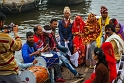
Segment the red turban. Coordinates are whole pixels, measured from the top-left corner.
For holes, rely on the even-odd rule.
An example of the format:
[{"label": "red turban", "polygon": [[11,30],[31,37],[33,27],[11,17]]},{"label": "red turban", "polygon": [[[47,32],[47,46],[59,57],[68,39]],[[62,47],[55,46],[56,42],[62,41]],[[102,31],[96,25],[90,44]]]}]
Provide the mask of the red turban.
[{"label": "red turban", "polygon": [[108,10],[105,6],[101,6],[101,8],[100,12],[103,13],[108,13]]}]

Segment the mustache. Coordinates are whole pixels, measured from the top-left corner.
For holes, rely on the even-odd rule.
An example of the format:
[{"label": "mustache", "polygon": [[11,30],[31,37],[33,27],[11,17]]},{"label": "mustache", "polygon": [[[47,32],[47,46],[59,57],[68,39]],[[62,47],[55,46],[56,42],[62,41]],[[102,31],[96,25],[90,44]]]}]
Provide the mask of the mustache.
[{"label": "mustache", "polygon": [[109,34],[109,32],[106,32],[106,34]]}]

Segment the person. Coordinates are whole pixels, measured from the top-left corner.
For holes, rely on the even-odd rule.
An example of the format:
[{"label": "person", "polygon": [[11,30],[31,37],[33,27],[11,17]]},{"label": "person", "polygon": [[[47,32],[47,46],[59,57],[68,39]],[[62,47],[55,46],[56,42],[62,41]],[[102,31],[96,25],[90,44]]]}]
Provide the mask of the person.
[{"label": "person", "polygon": [[[39,25],[35,26],[33,30],[34,32],[34,41],[36,44],[36,48],[39,50],[47,51],[52,50],[54,50],[56,47],[56,45],[53,38],[49,39],[49,34],[48,36],[49,31],[47,31]],[[50,79],[51,83],[55,83],[54,78],[54,67],[57,67],[55,66],[52,68],[48,68],[50,75]],[[45,50],[44,47],[45,47],[48,42],[48,49]],[[64,81],[61,77],[61,79],[57,80],[58,81],[64,82],[65,80]],[[49,40],[52,42],[47,41]],[[58,73],[61,74],[61,72]],[[50,36],[52,36],[51,34]],[[50,32],[51,32],[51,31],[50,30]],[[48,32],[48,33],[47,34],[47,32]],[[54,51],[52,51],[52,52],[53,52]],[[59,67],[58,66],[58,68],[59,68]],[[60,76],[61,76],[61,75],[60,74]]]},{"label": "person", "polygon": [[113,26],[115,29],[117,35],[119,35],[124,41],[124,25],[121,23],[116,20],[118,19],[113,18],[111,19],[109,24],[113,25]]},{"label": "person", "polygon": [[100,28],[99,21],[98,23],[96,16],[95,18],[95,14],[91,13],[88,15],[88,18],[85,24],[84,29],[84,39],[83,40],[86,45],[86,66],[90,67],[88,68],[93,68],[93,67],[95,64],[94,60],[93,62],[92,53],[93,51],[96,46],[96,40],[98,36],[99,36],[101,31]]},{"label": "person", "polygon": [[92,53],[93,57],[93,58],[96,62],[95,75],[96,76],[95,79],[90,83],[110,83],[110,80],[109,69],[106,59],[106,58],[101,48],[96,47],[94,50],[93,55]]},{"label": "person", "polygon": [[117,76],[116,64],[116,60],[114,55],[114,51],[111,43],[109,42],[104,42],[101,47],[106,57],[106,60],[108,64],[110,71],[110,83],[112,83],[112,82]]},{"label": "person", "polygon": [[59,21],[58,27],[59,31],[60,39],[60,44],[63,46],[65,46],[65,42],[68,43],[68,44],[69,49],[72,55],[73,52],[73,45],[72,38],[73,40],[72,31],[72,20],[70,18],[70,12],[71,14],[70,9],[67,5],[64,9],[63,14],[64,12],[64,19]]},{"label": "person", "polygon": [[105,6],[101,6],[101,11],[100,9],[101,16],[98,20],[100,27],[100,29],[101,31],[99,36],[96,40],[96,46],[98,47],[102,46],[100,45],[105,41],[104,37],[105,39],[105,27],[108,23],[109,25],[109,22],[110,18],[108,14],[108,10]]},{"label": "person", "polygon": [[118,23],[117,19],[113,18],[111,19],[110,20],[109,24],[113,25],[114,29]]},{"label": "person", "polygon": [[[55,35],[58,22],[56,18],[55,20],[54,18],[50,20],[50,28],[52,31],[52,33],[51,33],[53,36],[54,40],[56,44],[57,49],[58,49],[66,53],[67,52],[67,48],[65,48],[65,47],[60,45],[57,41]],[[55,76],[54,77],[56,82],[65,82],[65,81],[62,76],[60,65],[59,64],[55,66],[54,69],[54,74]]]},{"label": "person", "polygon": [[[75,67],[79,67],[77,66],[80,65],[84,63],[85,63],[86,48],[86,46],[87,45],[83,44],[83,36],[85,23],[79,15],[77,15],[74,20],[72,28],[73,40],[73,53],[79,52],[78,53],[78,55],[73,55],[76,56],[72,58],[70,55],[70,58],[72,59],[70,59],[73,65],[75,65]],[[76,59],[77,56],[77,60]],[[75,62],[77,61],[77,63]]]},{"label": "person", "polygon": [[14,35],[15,39],[14,40],[11,36],[10,37],[8,33],[4,33],[4,32],[3,28],[6,16],[2,13],[0,13],[0,49],[1,47],[0,52],[0,83],[11,83],[9,82],[14,83],[21,83],[20,76],[19,78],[18,71],[18,66],[16,60],[15,60],[13,52],[15,51],[19,51],[20,50],[22,46],[22,42],[19,36],[18,35],[18,25],[14,25],[12,30],[13,30]]},{"label": "person", "polygon": [[[63,62],[65,66],[73,73],[75,77],[80,78],[84,77],[86,75],[78,73],[73,67],[65,56],[66,56],[65,53],[62,52],[57,50],[52,50],[58,54],[59,58],[62,62],[62,64]],[[47,26],[49,25],[47,25],[45,27],[44,25],[44,29],[47,31],[52,29],[49,27]],[[50,38],[48,39],[54,39],[52,37],[54,36],[50,36],[51,34],[49,32],[49,36]],[[45,39],[47,39],[46,37]]]},{"label": "person", "polygon": [[36,56],[40,56],[40,52],[42,51],[38,50],[37,51],[36,44],[34,42],[34,36],[33,32],[27,32],[26,35],[26,39],[27,39],[26,43],[22,46],[22,51],[21,49],[22,55],[22,57],[24,61],[24,63],[32,63],[34,60]]},{"label": "person", "polygon": [[124,25],[120,23],[119,23],[115,26],[116,34],[120,36],[120,39],[121,37],[124,42]]},{"label": "person", "polygon": [[123,52],[124,54],[124,45],[123,41],[115,32],[115,28],[110,24],[109,24],[105,26],[105,31],[107,38],[105,41],[106,42],[111,42],[112,45],[114,49],[114,53],[116,61],[117,63],[120,59]]}]

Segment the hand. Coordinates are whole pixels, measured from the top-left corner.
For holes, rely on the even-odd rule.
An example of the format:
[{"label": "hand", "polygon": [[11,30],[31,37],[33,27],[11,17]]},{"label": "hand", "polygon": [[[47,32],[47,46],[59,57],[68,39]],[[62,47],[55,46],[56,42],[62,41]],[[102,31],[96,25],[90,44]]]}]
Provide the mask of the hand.
[{"label": "hand", "polygon": [[39,60],[34,60],[33,63],[34,66],[38,61]]},{"label": "hand", "polygon": [[3,33],[4,32],[5,33],[9,33],[11,31],[8,29],[4,29]]},{"label": "hand", "polygon": [[34,54],[36,55],[41,53],[40,49],[39,51],[38,49]]},{"label": "hand", "polygon": [[13,28],[13,32],[16,33],[18,33],[18,25],[15,25]]},{"label": "hand", "polygon": [[44,50],[47,51],[51,50],[50,49],[50,47],[48,47]]},{"label": "hand", "polygon": [[65,42],[68,40],[64,39]]}]

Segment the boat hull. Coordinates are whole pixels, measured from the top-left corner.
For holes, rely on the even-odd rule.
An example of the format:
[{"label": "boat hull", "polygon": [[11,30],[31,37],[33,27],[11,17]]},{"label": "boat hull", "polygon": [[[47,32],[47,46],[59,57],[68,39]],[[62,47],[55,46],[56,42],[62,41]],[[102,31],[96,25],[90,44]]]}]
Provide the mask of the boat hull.
[{"label": "boat hull", "polygon": [[28,11],[33,9],[37,7],[38,7],[39,3],[40,0],[36,3],[36,2],[25,3],[23,4],[19,4],[15,6],[12,6],[12,4],[3,4],[2,2],[1,6],[2,5],[0,8],[0,10],[1,12],[11,14],[9,13],[14,14],[15,14]]},{"label": "boat hull", "polygon": [[48,0],[49,4],[50,3],[61,5],[70,5],[82,3],[84,0]]}]

